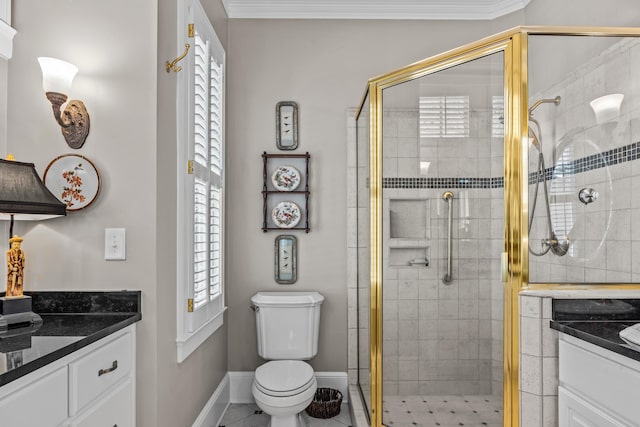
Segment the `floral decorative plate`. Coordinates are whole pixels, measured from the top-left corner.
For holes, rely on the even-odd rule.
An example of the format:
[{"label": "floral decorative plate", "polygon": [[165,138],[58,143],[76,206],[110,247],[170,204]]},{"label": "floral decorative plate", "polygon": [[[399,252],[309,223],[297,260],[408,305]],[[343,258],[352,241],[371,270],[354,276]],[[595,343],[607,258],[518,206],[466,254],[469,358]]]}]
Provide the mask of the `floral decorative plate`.
[{"label": "floral decorative plate", "polygon": [[80,210],[90,205],[95,199],[100,191],[101,183],[99,174],[94,164],[84,156],[72,154],[67,154],[58,157],[50,162],[45,171],[43,179],[45,186],[62,202],[66,204],[68,211]]},{"label": "floral decorative plate", "polygon": [[301,181],[301,176],[299,172],[295,167],[287,165],[281,165],[283,166],[278,166],[272,175],[271,179],[274,186],[277,190],[282,191],[292,191],[296,189],[299,185]]},{"label": "floral decorative plate", "polygon": [[273,209],[272,212],[272,219],[275,225],[280,228],[292,228],[296,226],[299,222],[301,218],[301,213],[300,209],[296,203],[288,201],[278,203]]}]

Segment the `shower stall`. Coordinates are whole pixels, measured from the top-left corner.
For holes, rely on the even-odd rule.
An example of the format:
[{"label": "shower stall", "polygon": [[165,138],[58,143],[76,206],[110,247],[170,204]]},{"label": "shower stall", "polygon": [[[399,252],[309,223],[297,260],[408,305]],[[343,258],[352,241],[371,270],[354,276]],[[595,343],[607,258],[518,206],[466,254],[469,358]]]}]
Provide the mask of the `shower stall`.
[{"label": "shower stall", "polygon": [[520,426],[522,394],[530,391],[521,385],[518,295],[523,289],[562,289],[569,286],[635,287],[640,278],[640,263],[632,261],[640,254],[640,222],[633,217],[640,205],[631,189],[640,184],[640,81],[635,75],[640,63],[640,29],[519,27],[371,79],[352,125],[350,174],[353,190],[349,206],[350,228],[357,232],[353,242],[350,309],[354,312],[354,333],[350,335],[350,369],[371,425],[457,425]]}]

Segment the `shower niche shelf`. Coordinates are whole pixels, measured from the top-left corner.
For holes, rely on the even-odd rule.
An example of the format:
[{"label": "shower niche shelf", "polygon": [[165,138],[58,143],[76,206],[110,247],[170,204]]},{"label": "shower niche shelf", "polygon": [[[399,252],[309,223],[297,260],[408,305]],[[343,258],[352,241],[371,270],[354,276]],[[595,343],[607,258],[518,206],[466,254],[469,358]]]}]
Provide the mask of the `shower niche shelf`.
[{"label": "shower niche shelf", "polygon": [[405,240],[426,240],[430,239],[430,199],[409,199],[400,198],[389,200],[388,210],[389,214],[389,237],[392,239]]},{"label": "shower niche shelf", "polygon": [[428,268],[430,263],[431,229],[430,213],[431,209],[431,201],[427,198],[405,198],[399,197],[385,200],[388,214],[388,228],[389,232],[388,249],[388,266],[392,268],[410,267],[421,268]]},{"label": "shower niche shelf", "polygon": [[389,247],[389,267],[395,268],[402,267],[411,267],[428,268],[430,265],[430,246],[398,246],[398,247]]},{"label": "shower niche shelf", "polygon": [[[307,152],[303,154],[271,154],[264,152],[262,153],[263,163],[263,187],[262,191],[263,201],[263,218],[262,231],[266,233],[267,231],[274,230],[283,232],[297,230],[303,230],[307,233],[310,233],[309,214],[309,199],[310,195],[309,184],[309,166],[310,154]],[[272,217],[273,209],[282,202],[287,202],[295,204],[299,210],[299,221],[294,227],[278,226],[274,221]],[[272,179],[274,173],[280,168],[286,166],[294,167],[299,176],[299,182],[296,187],[287,191],[286,186],[289,181],[283,181],[283,185],[277,189]]]}]

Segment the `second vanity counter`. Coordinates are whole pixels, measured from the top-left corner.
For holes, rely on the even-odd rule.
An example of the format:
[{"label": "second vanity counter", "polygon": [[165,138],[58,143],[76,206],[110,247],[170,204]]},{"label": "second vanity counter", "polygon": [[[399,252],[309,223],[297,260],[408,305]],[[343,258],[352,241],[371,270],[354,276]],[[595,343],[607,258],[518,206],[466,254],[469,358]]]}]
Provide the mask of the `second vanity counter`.
[{"label": "second vanity counter", "polygon": [[553,299],[551,328],[566,334],[638,361],[640,361],[640,352],[623,341],[619,336],[619,332],[628,327],[640,322],[640,300],[636,299]]}]

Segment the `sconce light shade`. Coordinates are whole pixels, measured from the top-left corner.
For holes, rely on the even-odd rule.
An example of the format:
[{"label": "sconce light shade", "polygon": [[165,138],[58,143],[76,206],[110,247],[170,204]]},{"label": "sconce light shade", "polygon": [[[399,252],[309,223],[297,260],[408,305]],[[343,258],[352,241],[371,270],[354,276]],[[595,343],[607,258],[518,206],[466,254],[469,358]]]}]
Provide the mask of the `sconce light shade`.
[{"label": "sconce light shade", "polygon": [[68,94],[74,77],[78,70],[76,66],[67,62],[53,58],[47,57],[39,57],[38,60],[42,69],[43,79],[43,88],[47,97],[52,105],[53,113],[56,120],[61,127],[62,133],[66,141],[71,148],[78,149],[84,144],[88,135],[90,127],[90,118],[83,102],[78,100],[70,100],[62,112],[61,107],[67,100]]},{"label": "sconce light shade", "polygon": [[66,205],[55,197],[45,186],[36,172],[34,164],[0,159],[0,217],[8,219],[14,215],[20,215],[20,220],[41,220],[66,215]]},{"label": "sconce light shade", "polygon": [[589,103],[594,112],[596,117],[596,121],[598,124],[602,124],[616,120],[619,116],[621,106],[624,96],[623,94],[610,94],[595,99]]},{"label": "sconce light shade", "polygon": [[43,88],[45,92],[53,92],[65,94],[69,93],[73,80],[79,69],[73,64],[55,58],[47,57],[39,57],[38,60],[42,71],[43,79]]}]

